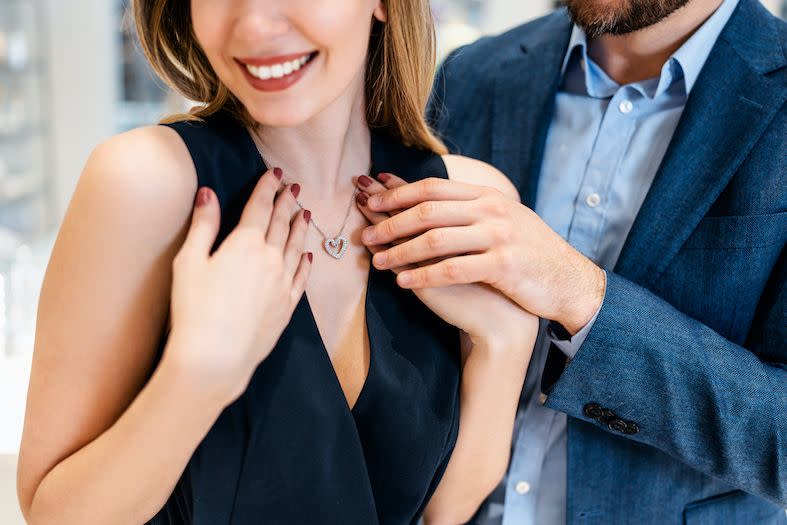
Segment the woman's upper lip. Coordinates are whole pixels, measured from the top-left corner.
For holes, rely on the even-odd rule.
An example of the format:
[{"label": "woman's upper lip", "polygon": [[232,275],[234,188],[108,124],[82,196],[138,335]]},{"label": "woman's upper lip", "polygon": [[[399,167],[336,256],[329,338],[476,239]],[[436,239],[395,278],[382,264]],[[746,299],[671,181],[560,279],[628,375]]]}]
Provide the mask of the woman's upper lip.
[{"label": "woman's upper lip", "polygon": [[245,65],[258,66],[267,66],[284,63],[290,61],[312,54],[313,51],[309,52],[305,52],[281,55],[262,57],[240,57],[236,58],[237,61]]}]

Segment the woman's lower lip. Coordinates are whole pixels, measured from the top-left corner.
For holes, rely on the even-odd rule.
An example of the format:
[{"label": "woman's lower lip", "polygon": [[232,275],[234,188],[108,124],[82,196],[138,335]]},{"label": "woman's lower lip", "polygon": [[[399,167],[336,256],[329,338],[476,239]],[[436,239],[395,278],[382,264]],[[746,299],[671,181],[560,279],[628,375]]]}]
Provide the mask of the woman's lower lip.
[{"label": "woman's lower lip", "polygon": [[256,77],[249,72],[246,66],[242,63],[238,62],[239,67],[241,68],[246,78],[253,88],[259,91],[272,92],[281,91],[287,89],[300,80],[305,72],[315,60],[313,58],[305,63],[300,69],[280,78],[272,78],[264,80]]}]

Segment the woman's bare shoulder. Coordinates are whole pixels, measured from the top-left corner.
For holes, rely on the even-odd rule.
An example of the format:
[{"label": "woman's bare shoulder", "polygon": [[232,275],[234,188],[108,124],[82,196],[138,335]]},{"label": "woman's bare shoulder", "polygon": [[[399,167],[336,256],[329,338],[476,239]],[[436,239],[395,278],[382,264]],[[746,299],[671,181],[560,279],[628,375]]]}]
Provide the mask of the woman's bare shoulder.
[{"label": "woman's bare shoulder", "polygon": [[459,182],[495,188],[508,197],[520,202],[520,197],[516,188],[506,176],[496,168],[482,161],[458,155],[444,155],[442,158],[448,171],[449,179]]},{"label": "woman's bare shoulder", "polygon": [[175,130],[165,126],[146,126],[113,136],[97,146],[90,155],[80,178],[80,184],[98,185],[103,191],[109,191],[113,197],[125,200],[126,198],[141,199],[151,205],[158,203],[181,204],[193,198],[196,192],[197,180],[194,164],[186,146]]}]

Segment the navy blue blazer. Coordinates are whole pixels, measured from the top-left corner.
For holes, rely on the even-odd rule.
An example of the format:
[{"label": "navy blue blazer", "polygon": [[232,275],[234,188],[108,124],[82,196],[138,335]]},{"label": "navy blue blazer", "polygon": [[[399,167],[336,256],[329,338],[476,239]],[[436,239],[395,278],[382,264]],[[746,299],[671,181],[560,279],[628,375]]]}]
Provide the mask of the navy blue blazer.
[{"label": "navy blue blazer", "polygon": [[[787,507],[787,357],[785,309],[787,210],[787,24],[769,14],[757,0],[741,0],[713,49],[689,97],[673,139],[608,282],[604,304],[585,343],[567,367],[563,355],[550,353],[542,387],[549,394],[547,406],[568,414],[568,520],[569,524],[687,523],[692,524],[787,523],[782,507]],[[452,151],[487,161],[506,173],[519,190],[525,204],[534,208],[540,167],[572,24],[565,10],[559,11],[499,36],[486,38],[452,53],[439,70],[429,112],[434,127]],[[637,424],[640,432],[628,436],[623,428],[611,429],[591,407],[593,403]]]}]

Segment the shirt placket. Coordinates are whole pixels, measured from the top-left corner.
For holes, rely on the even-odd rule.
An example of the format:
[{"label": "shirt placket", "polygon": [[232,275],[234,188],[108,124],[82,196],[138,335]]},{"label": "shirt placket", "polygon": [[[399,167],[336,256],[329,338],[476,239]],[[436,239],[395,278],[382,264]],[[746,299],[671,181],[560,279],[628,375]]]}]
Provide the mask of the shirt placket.
[{"label": "shirt placket", "polygon": [[603,233],[604,220],[609,207],[611,185],[621,161],[627,150],[635,129],[636,103],[636,91],[626,85],[618,90],[608,102],[575,202],[573,216],[567,239],[569,243],[586,256],[598,263],[599,248]]}]

